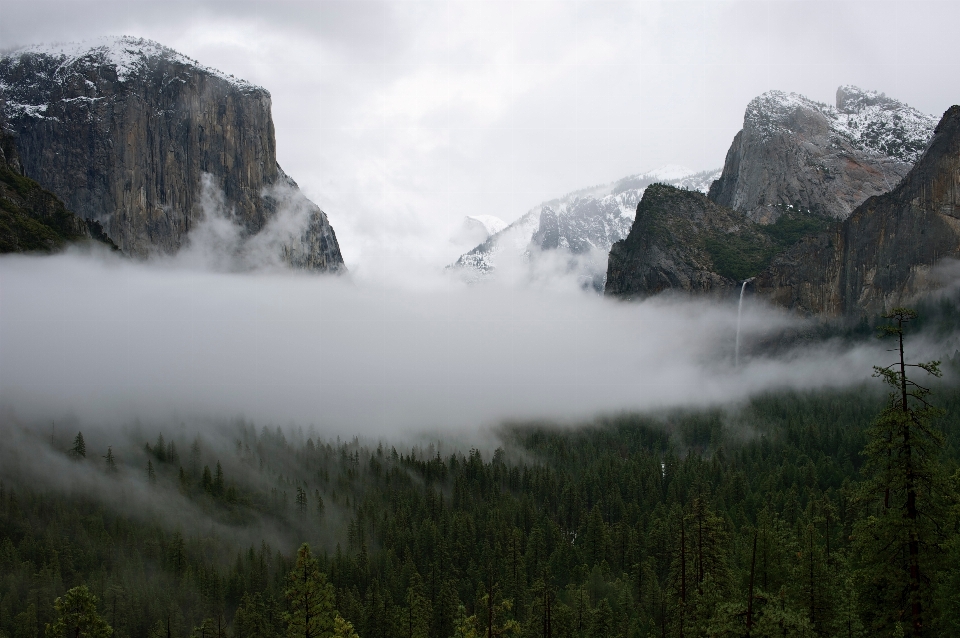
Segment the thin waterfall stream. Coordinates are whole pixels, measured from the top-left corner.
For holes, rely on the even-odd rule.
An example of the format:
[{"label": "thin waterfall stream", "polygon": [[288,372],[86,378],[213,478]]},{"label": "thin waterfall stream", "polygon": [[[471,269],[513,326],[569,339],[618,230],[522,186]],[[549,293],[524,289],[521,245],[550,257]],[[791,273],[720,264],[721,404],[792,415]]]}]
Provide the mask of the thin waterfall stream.
[{"label": "thin waterfall stream", "polygon": [[741,338],[741,325],[742,309],[745,289],[748,283],[754,279],[750,278],[742,282],[738,305],[737,324],[736,336],[735,355],[735,367],[739,367],[739,354]]}]

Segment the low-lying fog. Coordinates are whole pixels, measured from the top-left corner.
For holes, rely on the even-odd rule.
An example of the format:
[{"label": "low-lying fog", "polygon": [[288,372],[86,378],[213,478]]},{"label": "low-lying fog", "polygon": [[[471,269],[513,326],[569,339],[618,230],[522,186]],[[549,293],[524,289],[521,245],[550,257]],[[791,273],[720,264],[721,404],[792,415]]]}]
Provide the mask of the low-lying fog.
[{"label": "low-lying fog", "polygon": [[[620,303],[569,287],[493,283],[467,286],[443,275],[407,286],[278,270],[237,273],[215,272],[172,259],[137,262],[108,255],[75,251],[51,257],[0,257],[0,405],[20,422],[44,422],[65,417],[103,425],[172,419],[244,417],[260,424],[311,426],[326,434],[385,436],[422,431],[459,431],[496,424],[503,419],[546,418],[567,422],[618,411],[734,402],[753,393],[784,387],[805,388],[856,383],[870,376],[873,365],[887,362],[886,344],[874,343],[851,348],[822,343],[775,357],[744,356],[738,369],[733,365],[737,310],[734,298],[725,303],[659,298],[640,303]],[[792,320],[748,297],[743,310],[742,337],[745,352],[762,336],[789,326]]]}]

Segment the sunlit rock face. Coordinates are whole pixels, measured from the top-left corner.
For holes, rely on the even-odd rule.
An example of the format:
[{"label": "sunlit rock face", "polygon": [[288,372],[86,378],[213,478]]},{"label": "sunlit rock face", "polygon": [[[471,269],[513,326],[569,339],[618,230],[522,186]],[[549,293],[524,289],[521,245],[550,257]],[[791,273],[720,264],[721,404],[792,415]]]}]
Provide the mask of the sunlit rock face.
[{"label": "sunlit rock face", "polygon": [[832,231],[808,238],[774,259],[771,266],[756,279],[757,291],[781,305],[804,312],[828,316],[855,316],[883,312],[943,285],[935,267],[945,258],[960,258],[960,106],[953,106],[945,113],[924,153],[899,185],[888,193],[867,199],[841,224]]},{"label": "sunlit rock face", "polygon": [[709,190],[710,200],[746,214],[753,220],[764,224],[774,221],[788,205],[843,220],[868,197],[887,192],[899,183],[926,147],[937,119],[880,93],[844,86],[837,90],[836,107],[818,103],[797,94],[771,91],[752,100],[746,109],[743,128],[736,136],[727,154],[722,174]]},{"label": "sunlit rock face", "polygon": [[301,194],[295,183],[278,167],[270,95],[265,89],[205,67],[179,53],[151,41],[124,37],[77,44],[27,47],[0,57],[0,86],[9,127],[16,136],[24,173],[55,193],[79,216],[99,221],[111,238],[128,254],[143,256],[155,252],[174,253],[184,245],[188,232],[204,218],[203,186],[206,179],[222,192],[231,217],[248,236],[256,235],[290,202],[309,213],[291,216],[303,221],[300,227],[285,227],[288,241],[278,250],[289,263],[319,271],[342,271],[343,264],[336,238],[325,214]]}]

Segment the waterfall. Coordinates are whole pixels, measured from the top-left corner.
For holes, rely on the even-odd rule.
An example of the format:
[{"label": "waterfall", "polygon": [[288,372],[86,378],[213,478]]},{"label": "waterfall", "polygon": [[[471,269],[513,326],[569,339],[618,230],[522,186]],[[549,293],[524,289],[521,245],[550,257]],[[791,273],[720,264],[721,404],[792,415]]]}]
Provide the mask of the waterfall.
[{"label": "waterfall", "polygon": [[737,321],[735,353],[735,367],[739,367],[740,334],[741,330],[741,325],[742,307],[745,289],[747,284],[752,278],[743,281],[739,297]]}]

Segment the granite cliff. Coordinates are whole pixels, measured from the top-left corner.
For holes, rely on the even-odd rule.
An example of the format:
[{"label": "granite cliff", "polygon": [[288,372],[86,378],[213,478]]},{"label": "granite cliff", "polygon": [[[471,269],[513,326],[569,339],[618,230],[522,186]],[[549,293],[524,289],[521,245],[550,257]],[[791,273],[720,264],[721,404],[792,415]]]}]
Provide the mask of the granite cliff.
[{"label": "granite cliff", "polygon": [[889,191],[905,176],[926,146],[937,120],[880,93],[844,86],[837,90],[836,107],[815,102],[797,94],[772,91],[753,99],[746,109],[743,127],[737,134],[727,154],[721,175],[709,190],[710,200],[746,214],[753,220],[766,223],[773,222],[787,205],[843,220],[868,197]]},{"label": "granite cliff", "polygon": [[88,219],[84,220],[70,212],[56,196],[43,188],[33,180],[23,176],[14,137],[0,128],[0,253],[51,252],[61,249],[69,243],[91,241],[103,244],[112,249],[118,249],[109,239],[98,222]]},{"label": "granite cliff", "polygon": [[323,212],[305,197],[277,164],[270,95],[266,90],[209,68],[152,41],[124,37],[106,38],[94,43],[25,48],[0,57],[0,85],[8,127],[15,136],[24,173],[57,195],[78,215],[101,222],[108,235],[128,254],[143,256],[156,251],[174,253],[184,245],[188,232],[204,219],[203,188],[205,179],[222,192],[229,214],[247,236],[254,237],[289,206],[295,209],[281,229],[276,250],[282,259],[297,267],[336,272],[344,268],[335,234]]},{"label": "granite cliff", "polygon": [[[756,273],[781,247],[783,239],[769,228],[753,222],[742,213],[714,203],[700,192],[685,190],[664,184],[655,184],[647,188],[637,208],[636,219],[627,237],[613,244],[609,256],[605,294],[623,298],[641,298],[669,290],[683,293],[723,295],[735,289],[744,278]],[[791,216],[784,216],[775,228],[781,228]]]},{"label": "granite cliff", "polygon": [[757,293],[768,297],[779,305],[822,316],[853,316],[880,313],[938,287],[935,268],[942,258],[960,258],[960,106],[953,106],[942,117],[926,150],[901,183],[889,193],[869,198],[843,222],[830,231],[807,238],[773,260],[769,268],[758,276],[755,283]]}]

